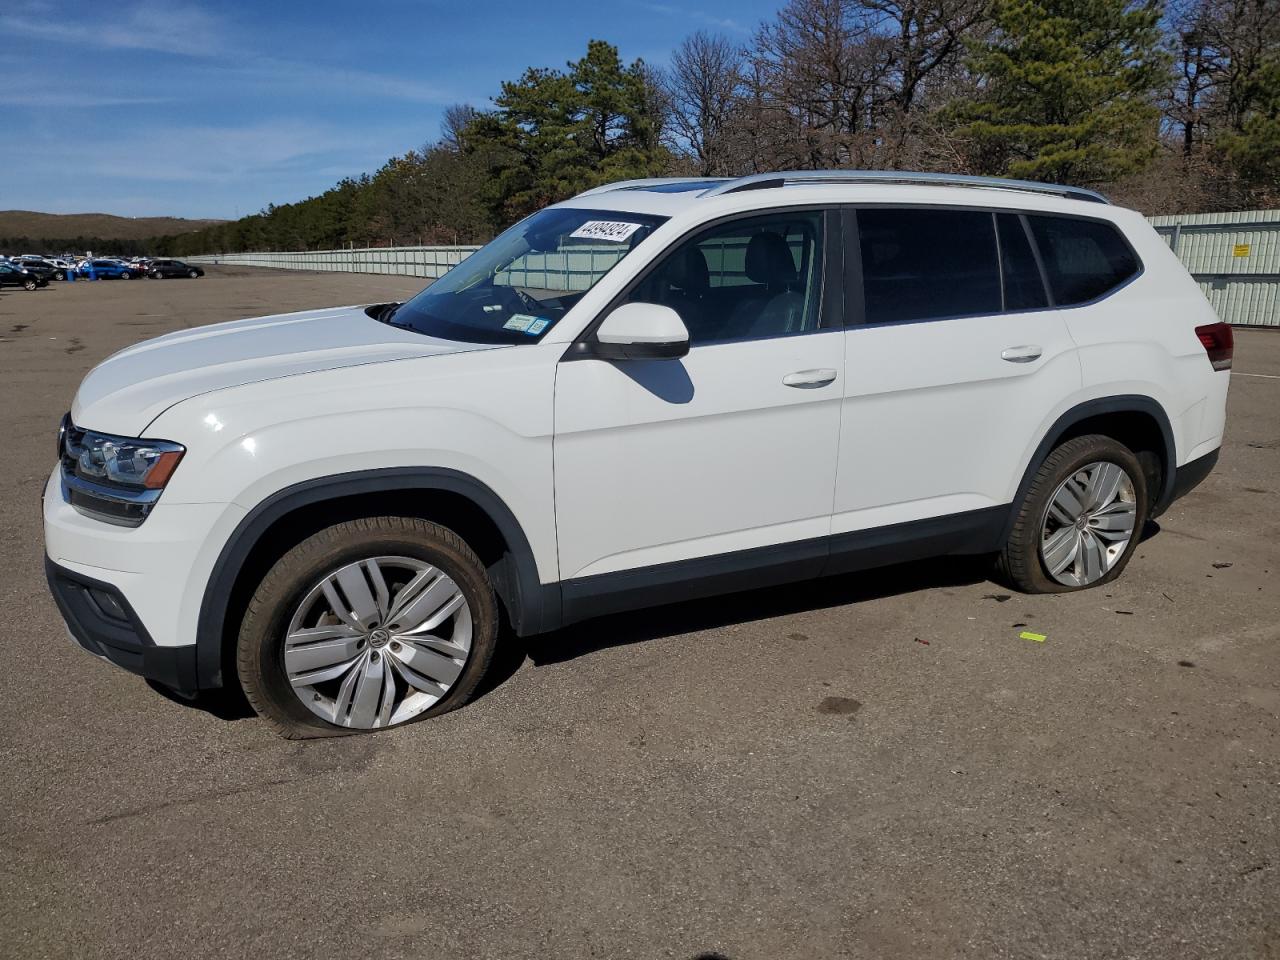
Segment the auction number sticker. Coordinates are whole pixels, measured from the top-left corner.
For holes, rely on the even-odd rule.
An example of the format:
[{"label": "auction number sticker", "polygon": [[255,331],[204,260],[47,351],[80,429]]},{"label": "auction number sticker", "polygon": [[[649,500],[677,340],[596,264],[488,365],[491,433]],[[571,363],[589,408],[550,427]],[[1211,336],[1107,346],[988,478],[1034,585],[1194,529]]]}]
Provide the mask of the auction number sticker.
[{"label": "auction number sticker", "polygon": [[594,220],[586,222],[569,235],[573,238],[597,240],[615,242],[624,242],[643,224],[631,222]]}]

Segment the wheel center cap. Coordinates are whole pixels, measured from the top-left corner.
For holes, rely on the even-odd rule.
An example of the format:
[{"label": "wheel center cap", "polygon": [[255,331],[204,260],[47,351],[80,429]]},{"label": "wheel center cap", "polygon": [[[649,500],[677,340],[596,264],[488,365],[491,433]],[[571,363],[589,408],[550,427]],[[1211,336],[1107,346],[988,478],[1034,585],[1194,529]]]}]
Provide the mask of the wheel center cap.
[{"label": "wheel center cap", "polygon": [[1080,530],[1084,530],[1088,526],[1089,518],[1087,514],[1082,514],[1076,521],[1076,527]]},{"label": "wheel center cap", "polygon": [[372,647],[379,648],[384,646],[390,641],[390,635],[387,630],[379,628],[372,631],[369,635],[369,641]]}]

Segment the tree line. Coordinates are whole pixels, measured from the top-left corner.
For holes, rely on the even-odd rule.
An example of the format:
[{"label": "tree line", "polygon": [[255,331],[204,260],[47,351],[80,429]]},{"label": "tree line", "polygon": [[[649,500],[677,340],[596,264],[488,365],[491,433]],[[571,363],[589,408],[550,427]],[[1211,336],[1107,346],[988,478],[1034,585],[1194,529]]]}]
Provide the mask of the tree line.
[{"label": "tree line", "polygon": [[243,250],[481,242],[527,213],[603,182],[645,176],[729,176],[784,169],[905,169],[1005,176],[1102,188],[1118,201],[1155,214],[1273,205],[1280,201],[1280,0],[815,0],[790,0],[743,43],[702,30],[684,39],[665,68],[622,60],[615,46],[593,39],[582,58],[559,69],[532,67],[502,87],[487,109],[458,105],[447,110],[439,139],[391,160],[374,173],[344,180],[323,194],[188,235],[157,239],[150,246],[173,255]]}]

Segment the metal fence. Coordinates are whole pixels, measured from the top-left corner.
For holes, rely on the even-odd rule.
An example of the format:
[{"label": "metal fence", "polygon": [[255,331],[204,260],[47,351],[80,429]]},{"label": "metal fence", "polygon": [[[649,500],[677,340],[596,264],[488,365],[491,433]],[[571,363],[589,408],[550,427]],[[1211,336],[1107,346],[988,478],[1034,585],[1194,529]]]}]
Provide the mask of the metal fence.
[{"label": "metal fence", "polygon": [[1280,327],[1280,210],[1258,210],[1210,214],[1151,217],[1151,223],[1166,240],[1199,284],[1220,318],[1233,324]]},{"label": "metal fence", "polygon": [[[1280,327],[1280,209],[1223,213],[1152,217],[1151,223],[1187,267],[1221,318],[1233,324]],[[411,246],[314,251],[239,253],[187,258],[192,262],[321,271],[403,275],[434,280],[478,248],[474,246]],[[599,273],[598,253],[586,250],[541,255],[520,265],[521,285],[564,290],[582,289],[588,274]]]},{"label": "metal fence", "polygon": [[207,264],[222,264],[300,270],[398,275],[435,279],[479,248],[475,246],[407,246],[403,247],[341,249],[337,250],[234,253],[188,257],[187,262]]}]

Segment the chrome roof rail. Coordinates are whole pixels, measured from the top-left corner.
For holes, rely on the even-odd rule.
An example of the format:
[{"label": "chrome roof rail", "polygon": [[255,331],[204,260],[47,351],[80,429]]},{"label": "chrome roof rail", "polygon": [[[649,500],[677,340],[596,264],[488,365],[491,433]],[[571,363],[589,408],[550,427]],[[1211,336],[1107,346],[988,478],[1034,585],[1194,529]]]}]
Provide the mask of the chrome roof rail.
[{"label": "chrome roof rail", "polygon": [[721,183],[702,192],[699,197],[711,197],[748,190],[775,188],[790,185],[815,184],[897,184],[927,186],[951,186],[1016,191],[1051,195],[1072,199],[1106,204],[1110,202],[1103,194],[1085,188],[1011,179],[953,174],[897,171],[835,170],[788,171],[750,175]]},{"label": "chrome roof rail", "polygon": [[648,178],[619,181],[601,185],[576,194],[574,198],[584,197],[621,190],[633,190],[678,183],[695,183],[704,181],[711,186],[727,183],[724,178],[682,177],[662,177],[660,178]]}]

